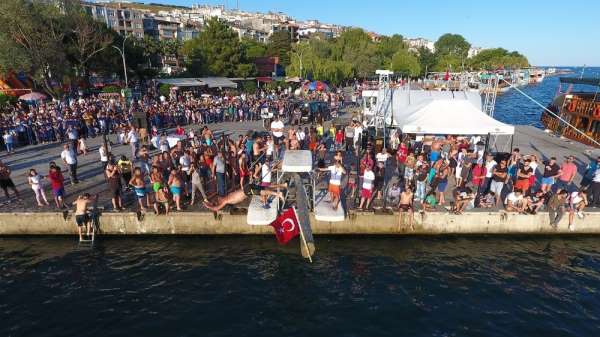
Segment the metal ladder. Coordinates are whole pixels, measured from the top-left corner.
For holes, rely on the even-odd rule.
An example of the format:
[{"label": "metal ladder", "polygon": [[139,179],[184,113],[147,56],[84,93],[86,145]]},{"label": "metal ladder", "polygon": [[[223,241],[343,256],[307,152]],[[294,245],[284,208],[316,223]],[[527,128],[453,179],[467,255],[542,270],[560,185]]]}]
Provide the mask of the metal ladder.
[{"label": "metal ladder", "polygon": [[493,117],[494,112],[498,86],[499,79],[497,74],[493,74],[495,75],[489,77],[485,93],[485,97],[483,107],[483,111],[491,117]]}]

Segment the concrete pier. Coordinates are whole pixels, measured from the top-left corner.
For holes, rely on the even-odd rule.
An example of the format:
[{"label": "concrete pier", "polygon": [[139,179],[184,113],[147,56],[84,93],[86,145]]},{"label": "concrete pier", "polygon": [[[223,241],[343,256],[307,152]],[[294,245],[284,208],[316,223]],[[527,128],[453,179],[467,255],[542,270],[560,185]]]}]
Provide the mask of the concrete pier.
[{"label": "concrete pier", "polygon": [[[512,213],[478,211],[457,215],[440,212],[433,212],[422,214],[416,213],[414,219],[414,231],[410,228],[407,214],[403,214],[401,219],[397,213],[387,215],[368,213],[351,213],[344,222],[318,222],[311,215],[311,225],[315,235],[426,235],[459,234],[600,234],[600,212],[585,213],[585,219],[574,218],[575,230],[569,232],[566,214],[556,230],[550,226],[547,212],[543,212],[533,215],[523,215]],[[101,235],[272,235],[273,229],[269,226],[252,226],[246,224],[246,215],[217,214],[206,212],[190,212],[174,213],[167,216],[163,215],[146,214],[142,220],[138,220],[136,213],[106,213],[99,216]],[[75,235],[77,230],[72,214],[65,218],[62,213],[47,212],[33,213],[5,213],[0,216],[0,235]]]}]

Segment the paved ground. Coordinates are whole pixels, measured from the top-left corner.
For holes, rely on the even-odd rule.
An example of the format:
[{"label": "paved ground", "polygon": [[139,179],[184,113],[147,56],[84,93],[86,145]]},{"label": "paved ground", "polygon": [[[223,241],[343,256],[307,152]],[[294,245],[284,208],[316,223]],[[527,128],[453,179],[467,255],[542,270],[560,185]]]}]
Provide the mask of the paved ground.
[{"label": "paved ground", "polygon": [[[21,201],[12,198],[9,204],[3,195],[0,195],[0,212],[35,211],[46,211],[55,210],[54,206],[41,208],[37,207],[33,193],[27,183],[27,175],[30,168],[34,168],[43,175],[48,175],[48,163],[53,160],[59,163],[62,144],[55,143],[18,148],[16,153],[8,156],[4,152],[0,157],[13,171],[12,178],[22,195]],[[521,148],[521,153],[526,154],[534,153],[544,159],[555,155],[561,163],[565,156],[572,154],[576,156],[580,174],[582,173],[590,159],[600,155],[600,150],[577,143],[552,136],[541,130],[528,126],[517,126],[512,146]],[[102,142],[102,138],[98,137],[87,140],[89,151],[88,156],[79,156],[79,176],[83,181],[76,185],[70,185],[68,175],[65,173],[66,181],[67,202],[71,202],[78,195],[85,192],[92,194],[100,193],[100,200],[99,205],[107,209],[112,208],[106,187],[106,183],[101,171],[98,149]],[[230,135],[245,133],[250,130],[259,131],[264,130],[260,121],[240,123],[231,122],[208,125],[216,134],[224,132]],[[113,145],[112,152],[117,156],[123,154],[130,156],[130,148],[126,145]],[[510,139],[497,139],[497,149],[510,149]],[[125,194],[125,207],[133,207],[133,194],[130,192]],[[195,211],[205,210],[203,206],[195,206],[186,208]],[[116,143],[116,135],[110,135],[109,139]],[[48,186],[46,192],[48,199],[52,197]],[[579,176],[576,182],[581,181]]]},{"label": "paved ground", "polygon": [[[27,176],[31,168],[36,169],[42,175],[48,175],[49,161],[54,161],[65,170],[66,166],[62,164],[60,157],[62,149],[62,143],[29,146],[18,148],[15,154],[8,156],[3,151],[0,158],[13,171],[11,176],[21,195],[21,200],[12,198],[8,203],[3,194],[0,194],[0,212],[29,211],[47,211],[56,209],[51,200],[52,196],[49,187],[49,183],[46,184],[46,195],[52,206],[39,208],[36,203],[34,194],[27,182]],[[102,143],[101,137],[87,139],[89,151],[86,156],[80,155],[78,159],[78,177],[82,180],[79,184],[71,185],[68,173],[64,174],[66,179],[65,186],[67,196],[65,200],[70,203],[79,195],[86,192],[93,195],[99,192],[100,198],[99,206],[104,206],[106,210],[112,208],[105,181],[100,163],[98,150]],[[208,125],[217,135],[223,132],[230,135],[237,135],[252,130],[260,131],[264,130],[260,121],[237,123],[230,122]],[[109,140],[113,141],[112,152],[115,156],[125,155],[130,159],[131,151],[129,145],[116,145],[116,135],[110,135]],[[125,193],[125,206],[131,205],[133,200],[133,193]],[[205,208],[198,206],[191,209],[198,210]]]}]

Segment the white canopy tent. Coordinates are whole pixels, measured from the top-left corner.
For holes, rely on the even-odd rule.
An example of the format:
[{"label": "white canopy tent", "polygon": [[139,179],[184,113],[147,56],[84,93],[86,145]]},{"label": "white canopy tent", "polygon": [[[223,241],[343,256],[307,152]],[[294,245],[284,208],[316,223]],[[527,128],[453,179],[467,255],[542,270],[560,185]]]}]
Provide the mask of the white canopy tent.
[{"label": "white canopy tent", "polygon": [[514,135],[514,126],[503,123],[492,118],[476,107],[469,100],[443,99],[427,99],[417,104],[406,107],[400,111],[395,111],[393,116],[395,124],[399,126],[403,133],[426,134],[478,135]]}]

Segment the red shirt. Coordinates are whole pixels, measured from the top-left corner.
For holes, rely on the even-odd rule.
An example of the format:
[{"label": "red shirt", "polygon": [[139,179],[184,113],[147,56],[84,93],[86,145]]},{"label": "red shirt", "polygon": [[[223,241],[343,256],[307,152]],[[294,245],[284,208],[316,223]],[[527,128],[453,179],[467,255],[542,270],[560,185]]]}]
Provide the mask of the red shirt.
[{"label": "red shirt", "polygon": [[64,177],[61,172],[56,171],[54,172],[50,172],[48,176],[49,179],[51,183],[51,188],[54,189],[59,189],[63,187]]},{"label": "red shirt", "polygon": [[[485,166],[481,165],[477,165],[473,167],[472,172],[472,181],[475,186],[478,186],[482,184],[485,176],[486,174],[486,170]],[[483,178],[478,178],[478,177],[482,177]]]},{"label": "red shirt", "polygon": [[338,130],[335,136],[335,142],[338,143],[342,143],[344,138],[344,135],[342,131],[340,130]]},{"label": "red shirt", "polygon": [[397,154],[397,160],[399,164],[404,164],[406,161],[408,153],[408,149],[407,146],[403,143],[401,143],[398,149]]},{"label": "red shirt", "polygon": [[175,135],[181,136],[185,135],[185,130],[183,128],[179,127],[180,128],[177,128],[175,132],[177,134]]}]

